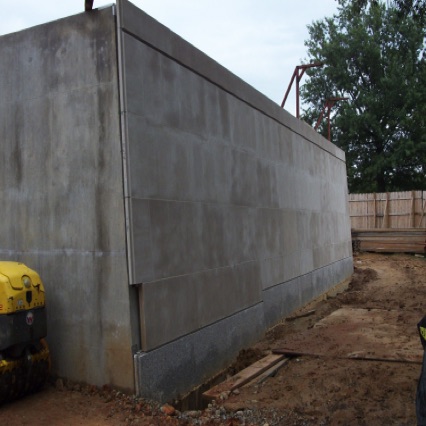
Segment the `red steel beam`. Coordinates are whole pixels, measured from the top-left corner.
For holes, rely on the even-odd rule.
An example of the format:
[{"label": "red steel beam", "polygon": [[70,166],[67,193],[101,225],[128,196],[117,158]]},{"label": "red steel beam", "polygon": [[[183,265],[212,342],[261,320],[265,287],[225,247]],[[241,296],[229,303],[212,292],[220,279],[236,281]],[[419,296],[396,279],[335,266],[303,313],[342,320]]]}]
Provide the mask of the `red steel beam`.
[{"label": "red steel beam", "polygon": [[334,105],[337,102],[350,99],[347,97],[333,97],[328,99],[327,99],[322,110],[320,115],[314,128],[317,130],[321,122],[325,112],[327,109],[328,130],[328,140],[331,141],[331,132],[330,117],[331,109]]},{"label": "red steel beam", "polygon": [[285,104],[294,81],[296,78],[296,117],[300,119],[300,91],[299,89],[300,85],[300,81],[303,75],[307,69],[315,67],[322,67],[324,64],[320,62],[314,62],[316,63],[307,64],[296,66],[290,82],[280,107],[283,108]]}]

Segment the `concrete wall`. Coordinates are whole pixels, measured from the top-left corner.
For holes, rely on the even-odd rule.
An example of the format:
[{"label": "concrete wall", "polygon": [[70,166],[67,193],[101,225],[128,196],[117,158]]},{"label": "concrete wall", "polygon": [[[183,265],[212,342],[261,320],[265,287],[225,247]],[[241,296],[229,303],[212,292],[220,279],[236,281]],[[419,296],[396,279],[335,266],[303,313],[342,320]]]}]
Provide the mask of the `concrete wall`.
[{"label": "concrete wall", "polygon": [[344,153],[320,136],[309,126],[293,117],[225,69],[129,3],[124,0],[119,2],[120,42],[123,86],[122,111],[126,165],[126,203],[130,220],[128,230],[130,284],[138,286],[140,294],[141,351],[134,357],[141,394],[167,400],[182,393],[225,365],[239,350],[261,335],[265,328],[351,274],[352,264]]},{"label": "concrete wall", "polygon": [[133,370],[128,281],[126,255],[120,131],[118,111],[118,85],[115,26],[115,18],[110,7],[104,10],[75,16],[0,38],[0,120],[1,150],[0,187],[2,214],[0,225],[0,258],[18,260],[39,271],[46,286],[48,315],[48,341],[52,352],[53,372],[72,379],[98,384],[110,383],[122,387],[133,389]]},{"label": "concrete wall", "polygon": [[49,339],[55,373],[77,380],[133,388],[133,367],[139,394],[164,401],[184,393],[226,365],[243,348],[262,335],[266,328],[298,307],[351,275],[352,265],[344,153],[235,76],[125,0],[119,0],[116,18],[113,7],[80,15],[0,38],[0,129],[2,140],[0,182],[3,220],[0,224],[0,257],[21,260],[40,272],[47,290]]}]

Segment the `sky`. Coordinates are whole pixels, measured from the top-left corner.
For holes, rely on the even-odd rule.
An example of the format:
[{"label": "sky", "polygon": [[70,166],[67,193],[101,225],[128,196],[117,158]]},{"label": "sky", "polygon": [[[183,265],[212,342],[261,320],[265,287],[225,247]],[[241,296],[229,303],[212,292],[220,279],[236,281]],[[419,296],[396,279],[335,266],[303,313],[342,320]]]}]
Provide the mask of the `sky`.
[{"label": "sky", "polygon": [[[307,59],[307,51],[304,42],[308,37],[307,25],[337,12],[337,0],[214,0],[131,0],[134,4],[192,44],[278,104],[281,104],[295,68]],[[31,0],[0,0],[0,35],[9,33],[79,13],[84,12],[84,0],[66,0],[43,2]],[[295,116],[295,93],[293,88],[284,108]],[[102,1],[94,0],[94,7],[101,7],[112,4],[112,1]]]}]

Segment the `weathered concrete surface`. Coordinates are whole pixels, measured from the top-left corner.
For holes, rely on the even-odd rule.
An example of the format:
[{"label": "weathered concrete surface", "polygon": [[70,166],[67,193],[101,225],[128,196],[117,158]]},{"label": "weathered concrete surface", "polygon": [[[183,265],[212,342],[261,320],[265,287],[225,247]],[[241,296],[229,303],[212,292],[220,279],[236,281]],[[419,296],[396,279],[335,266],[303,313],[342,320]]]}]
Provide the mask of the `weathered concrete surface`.
[{"label": "weathered concrete surface", "polygon": [[54,373],[70,378],[96,384],[110,383],[125,388],[133,388],[133,365],[131,349],[129,295],[126,255],[118,101],[115,24],[112,8],[87,14],[82,14],[6,36],[0,37],[0,119],[1,151],[0,186],[2,213],[0,224],[0,258],[22,261],[39,272],[46,286],[48,317],[48,341],[51,349]]},{"label": "weathered concrete surface", "polygon": [[0,225],[0,257],[21,260],[40,272],[46,284],[49,314],[49,336],[55,372],[69,378],[97,384],[109,383],[126,388],[133,388],[133,360],[140,394],[165,400],[181,395],[226,365],[240,349],[256,340],[268,326],[352,274],[352,264],[344,153],[294,117],[125,0],[118,1],[117,29],[111,8],[80,15],[0,38],[0,130],[3,144],[0,183],[4,219]]},{"label": "weathered concrete surface", "polygon": [[[224,366],[240,348],[249,344],[277,320],[349,276],[352,271],[352,260],[344,153],[319,135],[309,126],[291,116],[251,87],[129,3],[124,0],[119,2],[119,22],[122,29],[123,93],[122,114],[125,131],[126,179],[130,222],[128,232],[131,284],[139,285],[142,340],[142,351],[135,356],[136,368],[141,393],[146,396],[168,399],[184,392],[208,375]],[[251,316],[256,323],[240,321]]]}]

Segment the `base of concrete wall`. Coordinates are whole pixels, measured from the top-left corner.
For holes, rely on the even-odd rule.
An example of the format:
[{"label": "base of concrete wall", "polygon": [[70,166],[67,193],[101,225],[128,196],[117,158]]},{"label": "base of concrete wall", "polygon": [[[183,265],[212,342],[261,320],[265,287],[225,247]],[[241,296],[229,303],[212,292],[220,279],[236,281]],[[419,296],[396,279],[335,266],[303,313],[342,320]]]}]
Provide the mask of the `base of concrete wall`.
[{"label": "base of concrete wall", "polygon": [[263,292],[264,310],[264,320],[266,328],[270,327],[282,318],[287,316],[294,311],[329,290],[334,286],[348,278],[353,272],[353,258],[346,258],[293,279],[286,282],[264,290]]},{"label": "base of concrete wall", "polygon": [[353,272],[353,261],[350,257],[273,287],[264,290],[262,302],[216,323],[185,336],[150,352],[139,352],[134,355],[136,389],[140,396],[166,402],[181,396],[210,378],[228,365],[241,349],[250,345],[260,338],[266,330],[278,321],[348,278]]},{"label": "base of concrete wall", "polygon": [[137,391],[140,396],[165,402],[182,396],[195,387],[202,383],[227,366],[241,348],[249,346],[262,336],[264,329],[264,319],[263,304],[258,304],[250,308],[202,329],[174,341],[150,352],[138,352],[134,356]]}]

